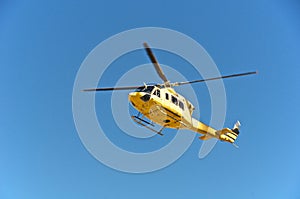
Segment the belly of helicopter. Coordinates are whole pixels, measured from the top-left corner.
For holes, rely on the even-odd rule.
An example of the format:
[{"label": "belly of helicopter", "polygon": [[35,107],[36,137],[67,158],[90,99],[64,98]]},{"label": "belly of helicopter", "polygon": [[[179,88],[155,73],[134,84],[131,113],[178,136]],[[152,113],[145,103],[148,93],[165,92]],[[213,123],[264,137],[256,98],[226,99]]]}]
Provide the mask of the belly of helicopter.
[{"label": "belly of helicopter", "polygon": [[151,98],[147,101],[145,101],[140,97],[144,96],[138,93],[134,93],[129,95],[129,100],[135,109],[138,111],[147,118],[157,124],[170,128],[180,128],[182,124],[182,115],[178,110],[174,109],[167,104],[160,100],[159,99]]}]

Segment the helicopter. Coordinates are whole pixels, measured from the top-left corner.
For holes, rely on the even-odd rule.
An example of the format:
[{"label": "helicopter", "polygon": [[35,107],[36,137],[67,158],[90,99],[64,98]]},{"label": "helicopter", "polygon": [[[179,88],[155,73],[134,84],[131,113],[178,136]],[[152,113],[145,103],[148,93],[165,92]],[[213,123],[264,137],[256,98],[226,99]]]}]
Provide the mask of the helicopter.
[{"label": "helicopter", "polygon": [[[204,79],[189,81],[172,83],[168,80],[158,62],[151,49],[147,43],[143,43],[144,48],[158,75],[163,80],[163,84],[145,84],[141,86],[110,87],[94,88],[85,89],[82,91],[104,91],[135,90],[128,94],[128,99],[131,104],[139,113],[131,116],[134,122],[162,136],[164,128],[183,129],[187,129],[200,134],[199,140],[206,140],[214,138],[232,144],[236,147],[238,147],[235,142],[240,133],[239,130],[241,125],[239,121],[234,124],[233,128],[224,128],[220,130],[217,130],[210,126],[203,123],[192,116],[195,108],[189,100],[175,91],[174,87],[183,85],[229,78],[257,74],[257,71],[229,75]],[[161,126],[160,130],[154,129],[154,124]]]}]

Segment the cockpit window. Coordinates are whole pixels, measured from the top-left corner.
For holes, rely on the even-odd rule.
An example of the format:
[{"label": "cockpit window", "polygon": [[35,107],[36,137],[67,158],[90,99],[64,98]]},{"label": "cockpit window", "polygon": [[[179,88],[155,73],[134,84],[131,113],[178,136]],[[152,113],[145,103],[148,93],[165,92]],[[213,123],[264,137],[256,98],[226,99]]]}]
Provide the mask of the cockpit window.
[{"label": "cockpit window", "polygon": [[140,87],[136,89],[136,92],[145,92],[150,94],[154,88],[154,86],[147,86],[146,89],[143,85],[143,87]]},{"label": "cockpit window", "polygon": [[158,96],[159,98],[160,96],[160,90],[158,89],[156,89],[153,94]]}]

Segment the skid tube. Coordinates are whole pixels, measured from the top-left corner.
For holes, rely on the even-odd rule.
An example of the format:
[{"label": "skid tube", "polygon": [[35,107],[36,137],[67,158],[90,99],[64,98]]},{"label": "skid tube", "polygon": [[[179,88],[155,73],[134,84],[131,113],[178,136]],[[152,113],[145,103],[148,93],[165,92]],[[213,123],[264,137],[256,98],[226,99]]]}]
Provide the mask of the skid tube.
[{"label": "skid tube", "polygon": [[[132,116],[130,117],[134,120],[133,121],[142,126],[162,136],[164,135],[161,133],[164,128],[165,128],[164,126],[158,131],[153,128],[154,126],[153,124],[137,116]],[[153,126],[151,127],[150,126],[151,126]]]}]

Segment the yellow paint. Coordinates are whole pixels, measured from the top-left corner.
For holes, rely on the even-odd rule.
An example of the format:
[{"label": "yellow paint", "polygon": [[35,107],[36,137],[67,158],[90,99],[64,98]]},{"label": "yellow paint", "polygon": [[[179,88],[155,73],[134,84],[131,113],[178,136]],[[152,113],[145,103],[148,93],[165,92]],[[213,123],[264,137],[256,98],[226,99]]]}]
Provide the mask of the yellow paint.
[{"label": "yellow paint", "polygon": [[[132,105],[137,110],[147,118],[155,123],[168,128],[184,129],[188,129],[197,133],[205,135],[199,138],[205,140],[212,138],[216,138],[226,142],[233,143],[238,135],[228,128],[225,128],[219,131],[191,117],[194,109],[192,104],[182,96],[175,92],[175,90],[171,88],[162,88],[154,87],[153,91],[146,93],[141,91],[137,92],[133,92],[129,94],[128,98]],[[179,104],[173,104],[171,95],[173,96],[184,105],[183,109],[179,107]],[[155,95],[155,89],[160,90],[160,96]],[[166,92],[170,99],[166,99]],[[145,95],[148,95],[148,101]]]}]

